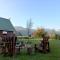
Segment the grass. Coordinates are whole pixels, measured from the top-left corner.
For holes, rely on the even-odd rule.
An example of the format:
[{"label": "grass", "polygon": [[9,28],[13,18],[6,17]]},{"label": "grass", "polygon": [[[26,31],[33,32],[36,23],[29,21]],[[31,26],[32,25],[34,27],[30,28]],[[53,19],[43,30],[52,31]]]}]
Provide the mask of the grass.
[{"label": "grass", "polygon": [[[13,57],[3,57],[3,55],[0,55],[0,60],[60,60],[60,40],[50,40],[50,44],[51,52],[47,54],[37,53],[35,53],[31,55],[27,55],[26,52],[27,51],[20,52],[22,53]],[[34,41],[31,43],[35,43],[39,41]]]}]

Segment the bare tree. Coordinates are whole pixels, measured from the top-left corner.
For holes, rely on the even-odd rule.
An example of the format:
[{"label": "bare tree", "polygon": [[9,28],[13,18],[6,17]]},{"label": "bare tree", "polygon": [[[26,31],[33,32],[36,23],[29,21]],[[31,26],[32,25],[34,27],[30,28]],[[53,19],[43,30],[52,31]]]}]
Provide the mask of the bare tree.
[{"label": "bare tree", "polygon": [[31,37],[31,33],[32,23],[31,17],[30,20],[27,21],[27,33],[29,37]]}]

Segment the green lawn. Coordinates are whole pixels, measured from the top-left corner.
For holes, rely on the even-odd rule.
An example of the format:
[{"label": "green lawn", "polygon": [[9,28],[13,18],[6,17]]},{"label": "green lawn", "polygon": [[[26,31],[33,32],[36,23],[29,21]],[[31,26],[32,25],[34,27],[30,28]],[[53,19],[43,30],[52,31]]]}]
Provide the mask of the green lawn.
[{"label": "green lawn", "polygon": [[[16,56],[12,57],[3,57],[3,55],[0,55],[0,60],[60,60],[60,40],[51,40],[50,43],[51,52],[47,54],[37,53],[30,55],[30,56],[25,53],[27,52],[22,52],[22,53]],[[35,42],[34,40],[35,44],[37,41]]]}]

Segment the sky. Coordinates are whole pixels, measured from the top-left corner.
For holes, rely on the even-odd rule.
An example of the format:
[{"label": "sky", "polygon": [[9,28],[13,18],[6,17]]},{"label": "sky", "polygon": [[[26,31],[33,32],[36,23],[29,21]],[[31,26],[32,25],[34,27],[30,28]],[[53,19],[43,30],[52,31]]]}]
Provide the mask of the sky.
[{"label": "sky", "polygon": [[6,18],[11,20],[11,21],[14,26],[19,26],[26,27],[27,21],[28,20],[30,20],[31,18],[33,25],[32,27],[34,28],[41,27],[55,29],[60,29],[60,0],[0,0],[0,17]]}]

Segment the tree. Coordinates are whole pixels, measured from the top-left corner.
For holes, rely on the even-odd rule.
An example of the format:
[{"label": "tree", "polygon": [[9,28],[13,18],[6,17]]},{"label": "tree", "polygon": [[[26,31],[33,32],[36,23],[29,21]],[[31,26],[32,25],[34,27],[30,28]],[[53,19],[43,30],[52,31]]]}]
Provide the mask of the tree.
[{"label": "tree", "polygon": [[55,34],[55,39],[60,40],[60,34]]},{"label": "tree", "polygon": [[27,31],[28,37],[31,37],[31,33],[32,23],[31,17],[30,20],[27,21]]},{"label": "tree", "polygon": [[42,28],[36,28],[38,29],[34,31],[33,36],[36,37],[41,38],[43,34],[45,34],[46,33],[44,29]]}]

